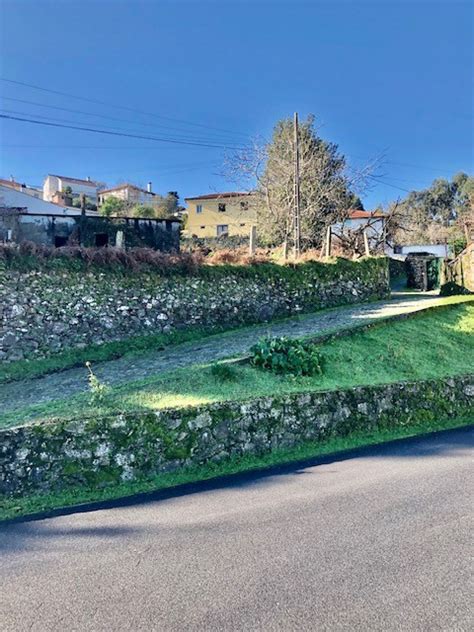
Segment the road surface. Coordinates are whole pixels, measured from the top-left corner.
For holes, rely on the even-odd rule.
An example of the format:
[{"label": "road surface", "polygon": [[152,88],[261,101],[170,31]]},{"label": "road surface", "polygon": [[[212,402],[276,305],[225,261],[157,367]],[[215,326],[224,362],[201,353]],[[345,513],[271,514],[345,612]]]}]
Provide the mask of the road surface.
[{"label": "road surface", "polygon": [[0,525],[1,572],[0,623],[1,631],[178,631],[233,630],[284,631],[356,630],[399,631],[472,630],[469,520],[472,503],[472,454],[474,431],[466,429],[369,449],[318,464],[286,467],[265,475],[259,473],[192,487],[180,494],[166,494],[151,501],[21,523]]}]

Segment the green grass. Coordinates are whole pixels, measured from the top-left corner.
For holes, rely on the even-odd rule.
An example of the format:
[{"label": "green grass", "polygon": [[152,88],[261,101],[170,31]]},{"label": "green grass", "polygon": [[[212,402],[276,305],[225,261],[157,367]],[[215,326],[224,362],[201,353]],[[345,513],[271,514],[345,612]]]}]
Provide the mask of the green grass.
[{"label": "green grass", "polygon": [[110,488],[100,489],[72,489],[59,494],[40,495],[11,499],[0,500],[0,521],[58,508],[76,506],[89,502],[111,500],[134,495],[139,493],[157,491],[189,483],[211,479],[217,477],[281,465],[333,454],[336,459],[339,452],[364,446],[374,445],[397,439],[417,436],[426,433],[465,426],[474,423],[474,417],[470,418],[428,421],[402,426],[365,431],[358,431],[344,437],[333,437],[317,442],[308,442],[291,449],[280,449],[261,456],[246,456],[230,459],[223,463],[190,467],[178,472],[161,474],[144,481],[120,484]]},{"label": "green grass", "polygon": [[[355,332],[348,336],[328,341],[320,345],[324,374],[310,377],[291,378],[255,368],[248,364],[233,365],[233,379],[221,379],[212,365],[188,367],[110,389],[102,402],[92,401],[89,392],[71,398],[13,410],[0,416],[0,428],[45,419],[104,415],[119,411],[136,411],[172,407],[190,406],[226,400],[240,400],[267,395],[347,388],[357,385],[374,385],[406,380],[421,380],[474,372],[474,303],[454,305],[450,308],[420,313],[408,319],[384,322],[371,329]],[[84,384],[88,374],[84,369]]]}]

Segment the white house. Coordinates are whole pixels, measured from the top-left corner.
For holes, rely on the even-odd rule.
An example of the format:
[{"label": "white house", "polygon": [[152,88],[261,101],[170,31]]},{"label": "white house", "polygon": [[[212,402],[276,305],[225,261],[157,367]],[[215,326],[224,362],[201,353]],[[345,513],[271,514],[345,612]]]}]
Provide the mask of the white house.
[{"label": "white house", "polygon": [[11,176],[9,180],[0,178],[0,185],[25,193],[33,197],[37,198],[42,199],[43,195],[43,191],[34,187],[26,185],[25,183],[19,183]]},{"label": "white house", "polygon": [[113,197],[133,204],[148,205],[153,206],[157,198],[156,194],[152,190],[152,183],[148,181],[147,190],[129,183],[122,183],[112,188],[100,190],[98,196],[99,204],[103,204],[107,199]]},{"label": "white house", "polygon": [[347,216],[344,222],[338,222],[332,226],[333,232],[337,235],[349,231],[354,231],[365,226],[367,227],[367,233],[369,238],[378,238],[382,236],[385,224],[385,215],[380,211],[370,211],[360,210],[350,210],[347,212]]},{"label": "white house", "polygon": [[427,253],[439,257],[446,257],[452,254],[452,248],[447,244],[419,244],[417,245],[410,245],[398,246],[395,248],[395,252],[400,255],[407,256],[405,255],[420,253]]},{"label": "white house", "polygon": [[[78,208],[63,206],[38,198],[4,185],[0,183],[0,208],[11,208],[24,209],[24,211],[33,214],[43,214],[64,216],[65,215],[80,215],[81,210]],[[87,214],[93,214],[89,212]]]},{"label": "white house", "polygon": [[72,189],[72,198],[78,198],[81,194],[85,194],[88,200],[96,205],[98,191],[102,184],[91,180],[88,176],[87,180],[57,175],[49,175],[44,179],[43,190],[43,199],[47,201],[51,201],[57,192],[65,192],[68,186]]}]

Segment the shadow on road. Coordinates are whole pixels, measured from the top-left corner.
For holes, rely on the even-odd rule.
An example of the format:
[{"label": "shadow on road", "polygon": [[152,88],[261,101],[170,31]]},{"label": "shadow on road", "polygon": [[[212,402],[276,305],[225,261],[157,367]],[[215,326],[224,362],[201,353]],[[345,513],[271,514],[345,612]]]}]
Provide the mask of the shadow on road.
[{"label": "shadow on road", "polygon": [[416,459],[432,457],[447,458],[471,451],[474,446],[474,425],[459,429],[439,432],[414,438],[396,440],[385,444],[350,450],[322,457],[314,458],[239,474],[229,475],[200,482],[186,484],[159,491],[146,493],[124,498],[61,509],[0,524],[0,550],[8,553],[24,549],[49,547],[48,539],[55,539],[55,544],[60,544],[61,538],[74,536],[80,539],[105,539],[109,540],[133,534],[135,529],[116,526],[66,527],[62,529],[54,527],[53,523],[43,522],[45,518],[127,507],[138,507],[152,502],[168,500],[205,492],[224,490],[240,490],[269,484],[271,478],[289,475],[333,475],[337,470],[308,470],[319,465],[336,464],[352,459]]}]

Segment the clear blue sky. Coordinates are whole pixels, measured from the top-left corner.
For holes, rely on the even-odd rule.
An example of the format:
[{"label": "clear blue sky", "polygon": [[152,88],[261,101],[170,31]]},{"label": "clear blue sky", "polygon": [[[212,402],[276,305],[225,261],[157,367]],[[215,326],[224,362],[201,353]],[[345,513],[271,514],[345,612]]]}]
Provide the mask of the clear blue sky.
[{"label": "clear blue sky", "polygon": [[[473,172],[472,2],[447,1],[308,2],[265,0],[176,1],[58,0],[1,0],[1,77],[109,103],[108,107],[0,81],[1,96],[31,102],[25,103],[2,98],[1,109],[20,113],[10,115],[57,121],[148,136],[193,139],[202,144],[240,143],[257,134],[268,136],[276,119],[298,113],[315,113],[323,137],[336,143],[354,166],[384,151],[386,158],[380,181],[363,197],[367,208],[405,194],[402,189],[425,188],[435,177],[449,177],[459,170]],[[177,190],[182,197],[232,188],[220,175],[223,149],[110,136],[2,119],[0,123],[0,175],[39,185],[47,173],[95,178],[112,185],[125,180],[143,184],[151,179],[157,192]],[[105,118],[32,105],[34,103],[100,114]],[[181,122],[139,114],[137,109]],[[132,110],[114,108],[114,103]]]}]

